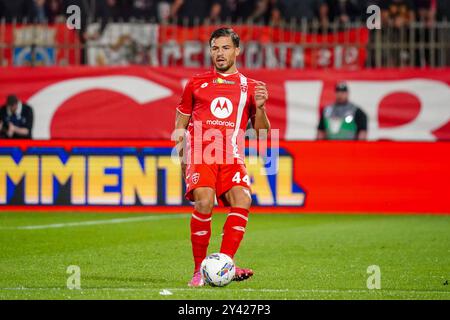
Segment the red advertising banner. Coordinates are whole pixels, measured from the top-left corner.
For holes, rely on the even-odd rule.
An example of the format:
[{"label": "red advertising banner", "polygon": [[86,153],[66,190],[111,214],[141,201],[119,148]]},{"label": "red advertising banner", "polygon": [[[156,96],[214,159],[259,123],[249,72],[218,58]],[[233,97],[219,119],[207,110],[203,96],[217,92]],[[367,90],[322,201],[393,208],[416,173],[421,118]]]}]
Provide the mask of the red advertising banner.
[{"label": "red advertising banner", "polygon": [[[142,67],[66,67],[47,68],[2,68],[0,74],[0,101],[3,102],[8,94],[14,93],[33,107],[35,115],[33,138],[38,139],[169,139],[174,125],[175,111],[185,83],[190,77],[206,70],[177,67],[168,68]],[[334,87],[338,81],[347,81],[350,92],[350,100],[366,112],[369,120],[368,140],[419,141],[450,140],[450,69],[429,70],[409,69],[365,70],[356,72],[348,71],[302,71],[248,70],[240,69],[246,76],[266,82],[270,95],[267,108],[273,128],[280,129],[280,138],[290,140],[315,140],[320,110],[334,101]]]},{"label": "red advertising banner", "polygon": [[294,173],[294,180],[306,193],[305,207],[299,211],[314,212],[369,212],[436,213],[450,213],[450,190],[448,183],[450,176],[450,144],[441,142],[436,143],[348,142],[286,142],[281,144],[292,156],[295,160]]},{"label": "red advertising banner", "polygon": [[[262,162],[253,162],[247,157],[247,168],[251,182],[253,205],[252,212],[333,213],[391,213],[450,214],[450,189],[447,184],[450,179],[450,144],[442,142],[429,143],[373,142],[280,142],[279,154],[275,157],[279,170],[271,176]],[[171,161],[170,153],[173,145],[171,141],[96,141],[92,140],[4,141],[0,145],[0,210],[23,209],[74,209],[138,211],[153,210],[165,212],[177,210],[191,210],[183,196],[185,191],[179,163]]]}]

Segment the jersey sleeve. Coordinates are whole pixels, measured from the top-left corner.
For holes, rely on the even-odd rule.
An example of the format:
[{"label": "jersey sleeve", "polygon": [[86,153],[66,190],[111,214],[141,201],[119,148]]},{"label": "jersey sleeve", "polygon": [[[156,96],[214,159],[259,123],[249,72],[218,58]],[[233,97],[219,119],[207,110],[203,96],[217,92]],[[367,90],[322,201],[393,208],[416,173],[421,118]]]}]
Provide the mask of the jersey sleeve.
[{"label": "jersey sleeve", "polygon": [[189,116],[192,114],[193,106],[193,79],[189,80],[185,87],[180,101],[177,107],[177,110],[181,113]]}]

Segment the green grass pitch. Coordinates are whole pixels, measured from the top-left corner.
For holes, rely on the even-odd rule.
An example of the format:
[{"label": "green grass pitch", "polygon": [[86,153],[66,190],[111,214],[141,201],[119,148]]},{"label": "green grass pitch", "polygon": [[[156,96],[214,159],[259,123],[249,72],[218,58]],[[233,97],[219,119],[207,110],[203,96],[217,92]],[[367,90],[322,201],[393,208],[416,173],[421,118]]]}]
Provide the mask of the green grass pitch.
[{"label": "green grass pitch", "polygon": [[[450,216],[414,215],[289,215],[285,214],[251,215],[244,240],[236,257],[238,265],[255,269],[255,277],[243,282],[233,282],[224,288],[187,288],[192,271],[192,261],[189,237],[189,215],[160,214],[52,213],[23,213],[1,212],[0,217],[0,299],[259,299],[450,299]],[[225,219],[225,214],[214,214],[213,219],[213,232],[209,253],[219,250],[221,229]],[[378,264],[381,271],[381,290],[368,290],[367,285],[367,267]],[[81,290],[67,288],[67,267],[76,264],[81,270]]]}]

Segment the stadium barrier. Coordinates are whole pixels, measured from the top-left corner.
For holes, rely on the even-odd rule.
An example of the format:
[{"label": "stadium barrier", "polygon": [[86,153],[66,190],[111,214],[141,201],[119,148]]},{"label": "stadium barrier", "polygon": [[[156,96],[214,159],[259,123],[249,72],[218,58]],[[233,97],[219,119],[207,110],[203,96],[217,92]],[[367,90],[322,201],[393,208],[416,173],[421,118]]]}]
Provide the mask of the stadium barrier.
[{"label": "stadium barrier", "polygon": [[[399,213],[436,214],[450,214],[450,190],[447,185],[450,180],[450,143],[350,142],[295,142],[281,141],[278,155],[270,159],[279,167],[276,175],[265,175],[267,166],[262,159],[247,159],[249,175],[252,181],[253,212],[328,213]],[[27,140],[5,141],[0,143],[0,210],[84,210],[155,211],[188,211],[189,202],[183,199],[184,188],[179,165],[170,158],[172,141],[115,141],[71,140],[31,141]]]}]

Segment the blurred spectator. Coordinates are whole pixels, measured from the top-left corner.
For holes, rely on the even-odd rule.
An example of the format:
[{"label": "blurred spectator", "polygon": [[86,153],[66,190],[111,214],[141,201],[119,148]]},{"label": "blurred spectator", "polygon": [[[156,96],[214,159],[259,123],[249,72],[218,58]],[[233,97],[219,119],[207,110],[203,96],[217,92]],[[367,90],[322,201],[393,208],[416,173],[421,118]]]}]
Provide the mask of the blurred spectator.
[{"label": "blurred spectator", "polygon": [[96,17],[101,19],[104,21],[109,21],[113,22],[118,21],[125,18],[125,13],[124,9],[119,0],[98,0],[96,6],[96,14],[95,12]]},{"label": "blurred spectator", "polygon": [[221,5],[219,1],[214,1],[211,5],[210,15],[209,18],[210,18],[212,22],[218,22],[222,20],[221,17]]},{"label": "blurred spectator", "polygon": [[326,0],[326,4],[329,8],[329,19],[332,21],[336,21],[342,24],[347,24],[347,23],[356,21],[361,19],[362,13],[362,8],[357,0]]},{"label": "blurred spectator", "polygon": [[196,19],[200,23],[206,19],[208,19],[212,22],[224,21],[230,17],[234,21],[250,19],[258,20],[260,19],[264,20],[265,17],[268,0],[186,0],[173,0],[170,13],[172,20],[182,25],[186,21],[189,25],[193,25]]},{"label": "blurred spectator", "polygon": [[434,0],[414,0],[414,7],[416,20],[423,22],[424,22],[427,27],[431,27],[434,23],[436,19],[436,1]]},{"label": "blurred spectator", "polygon": [[432,0],[436,2],[436,18],[440,21],[442,21],[447,20],[445,21],[450,21],[450,5],[448,0]]},{"label": "blurred spectator", "polygon": [[260,0],[236,0],[236,16],[245,21],[248,19],[254,19],[255,15],[255,11],[258,11],[257,7]]},{"label": "blurred spectator", "polygon": [[212,21],[224,21],[236,17],[237,9],[237,0],[215,0],[212,4],[210,17]]},{"label": "blurred spectator", "polygon": [[436,21],[436,14],[437,4],[435,0],[414,0],[414,4],[415,14],[416,20],[424,24],[424,27],[421,28],[422,31],[416,32],[415,37],[416,41],[420,43],[421,42],[426,44],[424,49],[423,47],[416,48],[415,61],[415,65],[423,67],[431,64],[431,60],[436,61],[438,57],[434,51],[430,49],[430,43],[438,41],[436,34],[431,34],[428,30],[434,26]]},{"label": "blurred spectator", "polygon": [[32,20],[34,13],[34,7],[33,0],[0,0],[0,16],[6,19],[6,22],[9,23],[13,22],[15,20],[19,22],[26,18],[28,21]]},{"label": "blurred spectator", "polygon": [[[405,43],[406,39],[411,36],[408,29],[405,29],[409,24],[415,21],[414,4],[413,0],[388,0],[381,3],[382,15],[382,26],[394,28],[389,32],[384,34],[384,41],[391,43]],[[385,52],[385,56],[389,66],[402,66],[410,64],[412,58],[407,48],[399,46],[394,46]]]},{"label": "blurred spectator", "polygon": [[157,5],[157,12],[158,22],[163,23],[168,23],[170,19],[171,15],[171,5],[169,1],[159,1]]},{"label": "blurred spectator", "polygon": [[382,15],[382,19],[384,23],[390,26],[393,26],[397,28],[401,28],[405,26],[409,23],[415,20],[414,9],[414,5],[412,0],[386,0],[381,3]]},{"label": "blurred spectator", "polygon": [[283,6],[276,0],[270,0],[269,3],[268,14],[269,12],[268,20],[268,24],[272,26],[282,26],[285,20],[283,14],[281,13],[285,10],[283,10]]},{"label": "blurred spectator", "polygon": [[278,0],[279,4],[280,4],[283,11],[283,17],[289,22],[292,18],[298,21],[305,17],[309,21],[319,18],[319,7],[323,4],[323,0],[304,0],[300,1],[284,0]]},{"label": "blurred spectator", "polygon": [[344,83],[339,83],[336,87],[336,99],[335,103],[324,108],[321,114],[318,130],[317,140],[321,140],[367,140],[367,116],[360,108],[349,101],[348,96],[348,86]]},{"label": "blurred spectator", "polygon": [[268,9],[268,17],[267,21],[269,25],[276,26],[281,26],[286,20],[284,14],[285,11],[284,6],[279,0],[269,0]]},{"label": "blurred spectator", "polygon": [[47,14],[46,9],[46,5],[45,0],[33,0],[34,10],[34,14],[33,21],[37,23],[43,23],[48,22]]},{"label": "blurred spectator", "polygon": [[447,0],[297,0],[134,0],[9,0],[0,0],[0,16],[7,17],[7,22],[11,22],[15,16],[19,21],[24,18],[41,22],[49,21],[49,23],[59,22],[68,5],[77,5],[88,10],[81,13],[85,16],[93,15],[103,18],[114,20],[128,20],[132,18],[149,21],[156,18],[160,22],[167,22],[171,18],[181,23],[185,18],[191,23],[196,17],[200,20],[208,18],[213,21],[224,21],[230,18],[234,21],[250,19],[256,23],[277,24],[281,21],[300,20],[305,17],[309,22],[318,18],[324,28],[336,20],[342,23],[359,20],[366,17],[366,8],[372,4],[378,4],[382,9],[384,22],[392,26],[401,27],[415,19],[431,24],[436,18],[441,20],[450,16],[450,7]]},{"label": "blurred spectator", "polygon": [[173,0],[171,8],[171,18],[179,24],[183,26],[186,22],[189,25],[193,25],[197,20],[199,24],[207,18],[209,18],[212,4],[213,4],[211,0]]},{"label": "blurred spectator", "polygon": [[237,7],[238,12],[241,12],[241,6],[245,6],[247,10],[242,11],[247,13],[243,17],[244,20],[247,19],[251,20],[253,23],[276,26],[280,26],[286,20],[284,14],[286,11],[284,8],[284,3],[278,0],[258,0],[252,1],[240,2],[238,8]]},{"label": "blurred spectator", "polygon": [[56,22],[62,22],[63,16],[62,4],[60,0],[33,0],[33,21],[37,23],[47,23],[52,24]]},{"label": "blurred spectator", "polygon": [[61,0],[47,0],[46,3],[46,7],[47,15],[49,23],[65,22],[64,21],[64,15],[65,13],[63,9],[63,5]]},{"label": "blurred spectator", "polygon": [[140,20],[149,21],[153,19],[156,19],[157,15],[158,3],[161,1],[155,0],[131,0],[133,1],[128,1],[124,4],[128,7],[126,9],[128,18],[132,18]]},{"label": "blurred spectator", "polygon": [[119,0],[98,0],[96,8],[95,18],[101,20],[101,25],[99,33],[102,34],[106,27],[108,23],[115,22],[124,21],[125,14],[124,13],[124,9]]},{"label": "blurred spectator", "polygon": [[253,11],[248,18],[254,22],[254,23],[258,23],[267,24],[268,20],[268,16],[270,15],[269,4],[270,0],[257,0],[256,2],[255,0],[255,4],[253,7]]},{"label": "blurred spectator", "polygon": [[31,107],[26,104],[21,102],[15,95],[9,95],[6,100],[6,105],[0,108],[0,137],[4,138],[17,139],[31,139],[32,130],[33,122],[33,112]]},{"label": "blurred spectator", "polygon": [[320,30],[323,31],[328,31],[329,29],[331,15],[330,14],[330,10],[329,6],[326,2],[322,1],[321,2],[319,5],[318,12],[320,26]]}]

